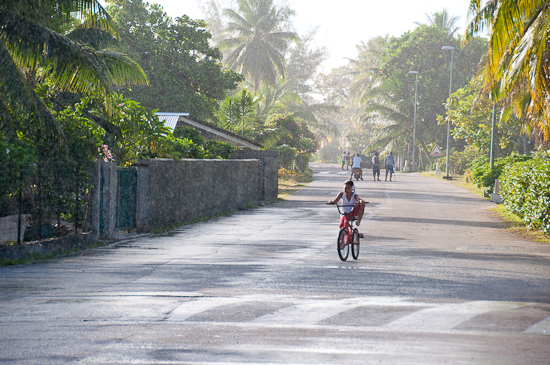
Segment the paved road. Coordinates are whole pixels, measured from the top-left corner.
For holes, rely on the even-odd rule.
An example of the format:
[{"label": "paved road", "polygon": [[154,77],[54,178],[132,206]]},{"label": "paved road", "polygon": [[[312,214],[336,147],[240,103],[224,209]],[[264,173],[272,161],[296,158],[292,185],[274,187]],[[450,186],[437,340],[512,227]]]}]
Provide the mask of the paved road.
[{"label": "paved road", "polygon": [[397,174],[397,182],[358,181],[356,191],[370,203],[360,230],[364,233],[359,260],[339,261],[336,251],[337,208],[323,204],[337,194],[348,175],[335,165],[313,165],[316,180],[284,202],[177,229],[167,234],[144,237],[112,246],[26,266],[0,268],[0,363],[37,364],[83,363],[114,364],[142,363],[151,364],[441,364],[549,364],[550,355],[550,247],[545,244],[529,242],[507,232],[503,224],[489,209],[494,205],[451,183],[414,174]]}]

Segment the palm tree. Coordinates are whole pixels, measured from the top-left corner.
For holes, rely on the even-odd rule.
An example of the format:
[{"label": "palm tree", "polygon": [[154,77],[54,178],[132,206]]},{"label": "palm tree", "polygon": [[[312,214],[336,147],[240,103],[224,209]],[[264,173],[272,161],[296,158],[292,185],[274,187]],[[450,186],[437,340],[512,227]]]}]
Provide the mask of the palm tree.
[{"label": "palm tree", "polygon": [[[547,144],[550,140],[550,40],[549,36],[550,28],[550,5],[547,1],[539,0],[492,0],[481,6],[481,0],[471,0],[469,10],[473,18],[466,30],[465,43],[474,37],[478,32],[486,30],[490,31],[488,46],[487,59],[482,71],[487,86],[497,99],[511,101],[509,95],[516,95],[523,100],[530,100],[527,110],[527,115],[538,137],[538,143]],[[519,85],[524,86],[521,93],[517,91]],[[525,97],[526,92],[529,98]]]},{"label": "palm tree", "polygon": [[283,24],[295,13],[287,7],[277,9],[271,0],[237,0],[239,12],[229,9],[224,9],[224,14],[229,20],[226,31],[234,36],[224,40],[220,46],[231,50],[227,60],[231,68],[235,71],[243,74],[252,79],[254,84],[254,91],[258,91],[261,82],[275,83],[279,75],[284,77],[284,59],[283,52],[288,46],[289,42],[299,40],[295,32],[282,31]]},{"label": "palm tree", "polygon": [[[125,55],[109,50],[96,50],[92,41],[87,44],[80,43],[73,39],[92,39],[98,34],[112,38],[117,36],[116,30],[108,14],[97,0],[0,0],[0,118],[4,130],[9,129],[13,132],[16,120],[27,119],[36,125],[41,125],[50,130],[59,128],[52,114],[34,90],[37,75],[50,79],[58,90],[85,93],[98,88],[109,101],[112,86],[118,84],[140,84],[147,83],[146,77],[139,65]],[[96,31],[96,35],[90,37],[90,29]],[[75,28],[73,33],[68,31]]]},{"label": "palm tree", "polygon": [[249,121],[253,119],[254,112],[254,108],[258,101],[254,97],[247,89],[242,89],[233,97],[228,96],[221,103],[219,111],[219,117],[224,126],[231,129],[231,132],[234,132],[234,127],[240,122],[242,126],[241,129],[242,137],[244,137],[245,124]]},{"label": "palm tree", "polygon": [[[457,32],[458,28],[456,24],[459,18],[455,16],[451,16],[445,8],[441,11],[430,14],[425,13],[428,21],[428,25],[430,26],[444,29],[449,35],[453,36]],[[419,25],[422,23],[416,22],[414,23]]]}]

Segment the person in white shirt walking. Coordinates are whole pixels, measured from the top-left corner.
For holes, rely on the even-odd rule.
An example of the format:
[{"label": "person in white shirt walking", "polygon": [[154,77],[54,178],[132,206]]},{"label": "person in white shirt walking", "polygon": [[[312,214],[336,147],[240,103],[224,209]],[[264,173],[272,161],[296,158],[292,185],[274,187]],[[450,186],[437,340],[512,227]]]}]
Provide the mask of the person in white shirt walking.
[{"label": "person in white shirt walking", "polygon": [[354,171],[358,170],[360,173],[360,179],[363,180],[362,173],[361,164],[362,160],[359,153],[357,153],[357,155],[353,157],[353,162],[351,172],[350,181],[353,177]]}]

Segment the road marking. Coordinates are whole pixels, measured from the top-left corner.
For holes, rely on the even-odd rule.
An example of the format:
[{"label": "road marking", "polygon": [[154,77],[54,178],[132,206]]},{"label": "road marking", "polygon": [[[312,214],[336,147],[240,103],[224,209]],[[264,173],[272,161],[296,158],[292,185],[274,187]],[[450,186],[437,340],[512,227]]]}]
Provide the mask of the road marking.
[{"label": "road marking", "polygon": [[355,308],[358,305],[350,303],[344,303],[337,301],[311,301],[310,303],[302,304],[290,307],[284,308],[273,313],[261,316],[252,321],[252,323],[259,324],[275,324],[280,323],[306,325],[313,325],[325,319],[336,315],[342,312]]},{"label": "road marking", "polygon": [[205,294],[198,292],[179,292],[167,291],[165,292],[107,292],[93,293],[85,296],[102,297],[108,296],[111,297],[133,296],[142,297],[203,297]]},{"label": "road marking", "polygon": [[522,303],[485,301],[473,301],[457,304],[444,304],[436,307],[420,310],[400,318],[383,326],[386,329],[423,331],[450,331],[455,327],[481,314],[492,311],[512,309],[527,305]]},{"label": "road marking", "polygon": [[167,320],[174,321],[183,321],[195,315],[217,307],[233,304],[237,303],[242,302],[242,298],[236,297],[234,298],[202,298],[186,302],[178,306],[171,312],[167,318]]},{"label": "road marking", "polygon": [[525,330],[524,333],[550,335],[550,317],[539,322]]}]

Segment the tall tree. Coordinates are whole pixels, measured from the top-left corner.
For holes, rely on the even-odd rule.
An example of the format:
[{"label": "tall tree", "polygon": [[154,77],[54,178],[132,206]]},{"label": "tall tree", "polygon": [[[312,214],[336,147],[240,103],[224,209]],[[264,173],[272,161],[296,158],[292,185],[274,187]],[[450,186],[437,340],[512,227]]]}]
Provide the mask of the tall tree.
[{"label": "tall tree", "polygon": [[[487,59],[483,69],[483,74],[487,87],[492,91],[494,96],[502,100],[507,99],[511,102],[518,99],[525,100],[527,95],[530,100],[527,109],[527,117],[536,132],[538,142],[546,146],[550,146],[550,24],[550,4],[544,0],[500,0],[486,1],[483,6],[481,0],[470,0],[470,13],[473,17],[466,30],[465,42],[469,42],[479,31],[489,30],[489,39],[487,51]],[[517,96],[510,99],[508,95]]]},{"label": "tall tree", "polygon": [[151,5],[140,0],[110,0],[108,9],[119,28],[123,44],[129,54],[139,60],[150,81],[150,87],[136,87],[121,89],[125,96],[141,103],[143,107],[169,112],[186,112],[197,118],[205,120],[215,118],[218,102],[226,97],[226,90],[233,90],[242,79],[240,75],[224,69],[221,62],[223,54],[216,48],[210,47],[209,42],[211,36],[203,20],[193,20],[185,15],[174,20],[167,16],[160,5],[156,4]]},{"label": "tall tree", "polygon": [[258,90],[262,82],[272,84],[276,83],[279,76],[285,76],[285,62],[283,54],[289,43],[299,39],[296,33],[281,28],[295,12],[287,7],[277,8],[272,0],[237,0],[238,10],[225,9],[224,14],[228,20],[228,25],[226,31],[233,35],[225,40],[220,45],[231,50],[227,62],[231,68],[252,80],[254,87],[254,92]]},{"label": "tall tree", "polygon": [[426,151],[426,145],[433,142],[442,143],[445,135],[445,128],[437,125],[436,117],[445,113],[444,102],[448,96],[449,75],[448,70],[450,60],[441,51],[442,46],[455,46],[453,69],[453,89],[466,85],[475,73],[483,50],[484,44],[480,39],[463,49],[459,49],[459,41],[451,36],[443,28],[420,25],[412,32],[408,32],[399,37],[388,39],[386,43],[381,40],[369,44],[369,48],[364,50],[364,62],[358,64],[358,73],[352,86],[353,94],[361,102],[360,123],[374,123],[376,137],[373,141],[379,145],[392,144],[392,149],[406,153],[412,146],[414,98],[415,86],[414,78],[407,74],[410,70],[419,71],[417,120],[416,127],[416,140]]},{"label": "tall tree", "polygon": [[[442,11],[429,14],[425,14],[427,18],[427,25],[443,29],[450,35],[453,36],[458,31],[458,27],[456,24],[460,17],[451,16],[447,10],[448,9],[443,9]],[[415,24],[419,25],[422,23],[417,22]]]}]

